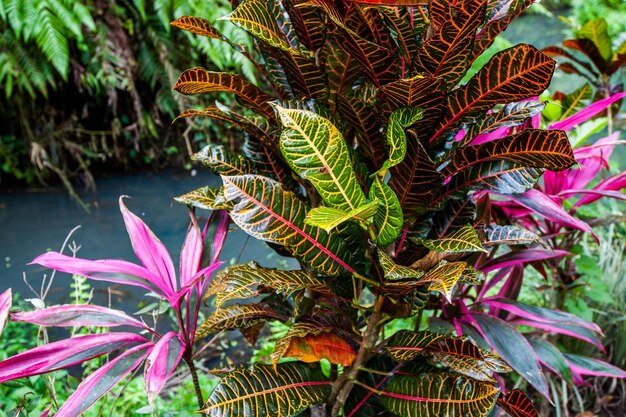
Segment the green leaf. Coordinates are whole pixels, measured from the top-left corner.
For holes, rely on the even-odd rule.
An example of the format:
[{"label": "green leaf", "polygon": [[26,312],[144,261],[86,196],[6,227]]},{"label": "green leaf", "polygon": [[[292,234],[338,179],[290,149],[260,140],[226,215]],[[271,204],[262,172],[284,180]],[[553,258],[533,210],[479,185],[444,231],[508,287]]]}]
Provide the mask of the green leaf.
[{"label": "green leaf", "polygon": [[356,272],[349,264],[350,254],[347,246],[341,237],[334,233],[327,233],[321,229],[308,225],[304,221],[309,208],[292,193],[282,190],[279,183],[268,178],[254,175],[222,177],[224,183],[226,200],[236,202],[230,213],[231,219],[245,232],[258,239],[282,245],[297,258],[317,271],[332,276],[340,275],[345,269],[352,274]]},{"label": "green leaf", "polygon": [[200,17],[187,16],[183,16],[171,22],[170,25],[189,32],[201,36],[217,39],[222,39],[222,36],[217,29],[214,28],[209,21],[205,19]]},{"label": "green leaf", "polygon": [[535,243],[541,241],[541,238],[532,232],[517,226],[507,226],[491,225],[486,230],[487,235],[483,245],[515,245]]},{"label": "green leaf", "polygon": [[378,232],[376,239],[376,243],[380,245],[386,245],[395,241],[402,231],[404,221],[402,209],[398,198],[394,192],[387,184],[383,183],[378,176],[372,183],[369,196],[371,201],[379,201],[380,208],[374,217],[374,224]]},{"label": "green leaf", "polygon": [[284,128],[281,134],[280,149],[286,160],[298,175],[312,183],[326,203],[330,206],[348,212],[366,204],[365,195],[362,190],[355,175],[347,146],[340,132],[329,120],[309,111],[287,109],[274,105]]},{"label": "green leaf", "polygon": [[209,144],[200,151],[192,156],[192,159],[200,162],[218,175],[242,175],[252,173],[257,171],[251,161],[247,158],[241,155],[229,151],[222,145]]},{"label": "green leaf", "polygon": [[422,283],[432,282],[428,290],[440,292],[450,303],[452,297],[452,293],[456,285],[461,278],[467,266],[465,262],[453,262],[449,263],[443,263],[437,267],[430,270],[418,281]]},{"label": "green leaf", "polygon": [[447,373],[426,373],[416,376],[402,376],[393,378],[381,394],[383,404],[388,411],[397,416],[408,417],[437,416],[461,416],[486,417],[494,406],[500,390],[494,385]]},{"label": "green leaf", "polygon": [[463,227],[453,230],[440,239],[431,239],[422,240],[412,239],[417,243],[423,245],[428,248],[440,252],[483,252],[487,253],[487,251],[482,245],[477,233],[471,225],[465,225]]},{"label": "green leaf", "polygon": [[556,346],[544,339],[539,337],[532,337],[527,338],[529,342],[540,362],[546,367],[554,372],[566,381],[571,382],[572,378],[571,370],[565,358]]},{"label": "green leaf", "polygon": [[289,271],[264,268],[253,262],[249,263],[231,266],[218,273],[207,290],[205,297],[215,295],[215,305],[220,308],[225,302],[237,299],[246,299],[255,297],[260,294],[259,287],[270,288],[286,297],[296,291],[307,289],[332,296],[334,291],[326,283],[312,275],[300,270]]},{"label": "green leaf", "polygon": [[319,404],[325,402],[330,393],[332,382],[327,379],[320,370],[299,362],[289,362],[274,366],[268,365],[252,365],[249,369],[243,368],[229,372],[222,378],[209,397],[204,408],[200,411],[212,417],[231,417],[235,416],[258,417],[289,417],[297,415],[312,405]]},{"label": "green leaf", "polygon": [[420,271],[404,266],[398,265],[394,262],[390,256],[386,254],[383,250],[379,249],[378,252],[378,256],[379,262],[383,270],[385,278],[392,281],[413,278],[415,279],[420,278],[424,275],[424,271]]},{"label": "green leaf", "polygon": [[391,113],[386,133],[386,139],[389,146],[389,157],[384,163],[382,167],[373,176],[401,163],[405,158],[407,150],[407,138],[404,129],[411,126],[423,117],[424,110],[412,107],[405,107],[396,110]]},{"label": "green leaf", "polygon": [[230,210],[233,206],[233,204],[226,201],[224,197],[224,187],[218,188],[207,186],[195,190],[175,198],[173,199],[180,203],[190,205],[197,208],[207,210],[221,210],[219,209]]},{"label": "green leaf", "polygon": [[268,6],[275,1],[261,0],[245,0],[231,13],[227,16],[220,19],[227,20],[245,30],[255,37],[272,46],[291,53],[299,53],[289,43],[285,34],[279,26],[275,18],[271,13]]},{"label": "green leaf", "polygon": [[209,315],[205,321],[199,326],[194,337],[197,339],[205,337],[209,334],[225,330],[248,327],[262,323],[268,320],[279,318],[279,315],[273,310],[259,304],[236,304],[222,308],[218,308],[213,314]]},{"label": "green leaf", "polygon": [[604,18],[597,18],[599,19],[592,20],[588,22],[578,31],[578,35],[583,38],[591,40],[597,47],[602,57],[607,63],[610,62],[613,56],[612,46],[612,42],[608,32],[608,24]]},{"label": "green leaf", "polygon": [[328,232],[329,232],[346,221],[351,220],[355,220],[361,223],[365,224],[370,218],[376,214],[379,209],[380,205],[379,201],[374,201],[349,212],[330,207],[319,207],[311,209],[307,215],[304,223],[321,228]]}]

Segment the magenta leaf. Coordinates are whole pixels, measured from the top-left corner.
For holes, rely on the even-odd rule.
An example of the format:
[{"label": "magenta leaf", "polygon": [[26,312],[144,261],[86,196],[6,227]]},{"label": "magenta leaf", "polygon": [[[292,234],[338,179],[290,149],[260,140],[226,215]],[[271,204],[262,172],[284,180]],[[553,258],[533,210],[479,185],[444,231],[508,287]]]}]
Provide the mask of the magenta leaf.
[{"label": "magenta leaf", "polygon": [[482,302],[506,311],[517,316],[544,323],[554,323],[578,326],[602,334],[600,327],[594,323],[582,319],[572,314],[557,310],[552,310],[531,305],[505,298],[492,298],[480,300]]},{"label": "magenta leaf", "polygon": [[621,193],[616,193],[616,191],[626,188],[626,171],[603,180],[591,190],[597,193],[584,196],[574,205],[574,208],[595,202],[605,195],[613,198],[626,199],[625,195]]},{"label": "magenta leaf", "polygon": [[156,237],[150,228],[138,217],[127,209],[123,202],[124,195],[119,198],[120,209],[129,235],[134,252],[143,265],[161,282],[158,287],[166,291],[166,296],[171,296],[176,292],[177,286],[175,272],[172,260],[167,250],[160,240]]},{"label": "magenta leaf", "polygon": [[49,414],[51,410],[52,405],[49,405],[42,413],[40,416],[41,417],[47,417]]},{"label": "magenta leaf", "polygon": [[131,326],[141,328],[147,328],[143,323],[121,311],[95,305],[60,305],[28,312],[21,312],[12,314],[11,319],[15,321],[27,322],[44,326],[99,326],[104,327]]},{"label": "magenta leaf", "polygon": [[209,264],[215,263],[219,258],[224,245],[224,243],[228,233],[228,229],[230,222],[230,217],[227,211],[223,210],[213,212],[207,222],[207,226],[203,232],[203,239],[206,239],[208,234],[208,226],[215,224],[212,236],[212,241],[210,245],[208,245],[210,250]]},{"label": "magenta leaf", "polygon": [[176,369],[182,357],[185,347],[184,343],[180,335],[172,332],[169,332],[158,341],[147,357],[144,375],[146,390],[150,404],[160,392],[167,381]]},{"label": "magenta leaf", "polygon": [[524,336],[511,326],[502,320],[482,313],[473,312],[466,316],[474,325],[479,332],[492,348],[496,352],[540,393],[549,399],[550,395],[547,382],[539,364],[538,360],[531,346]]},{"label": "magenta leaf", "polygon": [[145,268],[123,260],[89,260],[80,258],[76,258],[55,252],[47,252],[34,259],[30,264],[38,264],[62,272],[79,275],[95,280],[135,286],[141,287],[150,291],[155,291],[151,283],[157,284],[159,280],[149,271]]},{"label": "magenta leaf", "polygon": [[509,195],[508,197],[523,206],[532,210],[537,214],[563,227],[567,227],[591,233],[597,240],[597,237],[590,226],[583,221],[574,217],[568,213],[550,197],[537,189],[532,189],[522,194],[516,195]]},{"label": "magenta leaf", "polygon": [[538,337],[530,337],[528,340],[542,365],[562,378],[571,382],[572,378],[571,370],[564,356],[553,344],[542,338]]},{"label": "magenta leaf", "polygon": [[195,221],[192,221],[189,227],[180,255],[180,287],[183,288],[189,285],[189,284],[198,271],[203,253],[203,244],[200,230]]},{"label": "magenta leaf", "polygon": [[520,319],[509,322],[518,325],[523,325],[537,328],[583,340],[597,347],[604,352],[605,349],[597,335],[591,330],[579,326],[557,323],[547,323],[523,319]]},{"label": "magenta leaf", "polygon": [[94,372],[81,383],[73,394],[68,398],[55,415],[55,417],[77,417],[94,404],[99,399],[112,389],[117,383],[138,366],[139,366],[148,354],[153,343],[146,343],[130,349],[106,364]]},{"label": "magenta leaf", "polygon": [[522,264],[549,259],[567,256],[571,254],[569,252],[562,250],[554,250],[538,248],[527,248],[516,251],[508,252],[485,263],[476,268],[486,273],[494,270],[510,266]]},{"label": "magenta leaf", "polygon": [[574,374],[578,376],[579,382],[583,382],[581,376],[585,375],[596,376],[596,377],[601,376],[619,378],[626,378],[626,373],[624,370],[600,360],[584,356],[573,354],[564,354],[565,358],[569,364]]},{"label": "magenta leaf", "polygon": [[9,289],[0,294],[0,335],[1,335],[6,324],[10,309],[12,305],[12,293],[11,289]]},{"label": "magenta leaf", "polygon": [[554,130],[569,130],[590,119],[603,111],[612,104],[626,96],[626,92],[622,92],[613,95],[607,98],[598,101],[586,107],[582,110],[569,117],[550,126],[549,129]]},{"label": "magenta leaf", "polygon": [[114,351],[133,343],[142,343],[147,341],[142,337],[132,333],[107,333],[81,336],[59,341],[40,346],[14,356],[0,362],[0,383],[15,379],[49,372],[79,364],[88,360]]}]

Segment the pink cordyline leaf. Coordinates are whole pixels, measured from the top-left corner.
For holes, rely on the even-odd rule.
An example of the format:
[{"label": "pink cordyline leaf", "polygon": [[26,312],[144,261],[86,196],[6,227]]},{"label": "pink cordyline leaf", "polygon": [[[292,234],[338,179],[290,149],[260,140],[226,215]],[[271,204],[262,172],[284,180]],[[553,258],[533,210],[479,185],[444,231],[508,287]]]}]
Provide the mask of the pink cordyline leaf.
[{"label": "pink cordyline leaf", "polygon": [[566,324],[538,322],[538,321],[523,319],[518,319],[509,322],[512,324],[523,325],[545,330],[551,332],[568,336],[585,341],[597,347],[604,352],[606,351],[601,341],[596,334],[592,331],[583,327]]},{"label": "pink cordyline leaf", "polygon": [[11,289],[9,289],[0,294],[0,335],[1,335],[6,324],[10,309],[12,305],[12,293]]},{"label": "pink cordyline leaf", "polygon": [[483,264],[478,266],[477,268],[486,273],[494,270],[510,266],[522,264],[549,259],[567,256],[571,254],[569,252],[562,250],[554,250],[538,248],[530,248],[506,253]]},{"label": "pink cordyline leaf", "polygon": [[568,213],[550,197],[537,189],[532,189],[522,194],[516,195],[509,195],[508,197],[519,204],[532,210],[537,214],[563,227],[567,227],[572,228],[586,232],[591,233],[597,241],[597,237],[590,226],[583,221],[574,217]]},{"label": "pink cordyline leaf", "polygon": [[611,105],[626,96],[626,92],[622,92],[613,95],[607,98],[598,101],[569,117],[550,126],[549,129],[554,130],[569,130],[590,119],[603,111]]},{"label": "pink cordyline leaf", "polygon": [[146,343],[130,349],[106,364],[94,372],[81,383],[73,394],[68,398],[55,415],[55,417],[77,417],[94,404],[99,399],[108,392],[129,373],[139,366],[149,353],[153,343]]},{"label": "pink cordyline leaf", "polygon": [[[626,171],[619,174],[608,178],[604,180],[592,189],[598,193],[584,196],[574,205],[574,208],[589,204],[598,200],[603,197],[602,193],[613,192],[626,188]],[[615,195],[610,194],[606,194],[606,196],[614,198],[624,199],[624,194],[618,193]]]},{"label": "pink cordyline leaf", "polygon": [[41,417],[47,417],[49,414],[51,410],[51,405],[47,407],[46,408],[40,416]]},{"label": "pink cordyline leaf", "polygon": [[177,289],[177,285],[175,272],[172,260],[167,250],[160,240],[156,237],[150,228],[138,217],[127,209],[123,202],[125,196],[121,196],[119,200],[120,209],[129,235],[134,252],[143,265],[161,281],[159,288],[165,290],[167,296],[173,295]]},{"label": "pink cordyline leaf", "polygon": [[146,328],[145,324],[121,311],[95,305],[60,305],[28,312],[19,312],[11,315],[12,321],[18,321],[31,323],[46,326],[97,326],[104,327],[131,326],[141,328]]},{"label": "pink cordyline leaf", "polygon": [[47,252],[34,259],[30,264],[38,264],[58,271],[82,276],[96,280],[141,287],[150,291],[156,290],[152,284],[159,280],[149,271],[145,268],[135,264],[122,260],[90,260],[64,255],[57,252]]},{"label": "pink cordyline leaf", "polygon": [[0,362],[0,383],[19,378],[41,374],[69,367],[99,356],[112,352],[130,344],[147,342],[145,338],[133,333],[106,333],[100,334],[80,336],[51,343],[29,350]]},{"label": "pink cordyline leaf", "polygon": [[481,300],[481,302],[494,306],[520,317],[544,323],[555,323],[572,325],[582,327],[601,334],[602,332],[599,326],[594,323],[584,320],[572,314],[563,311],[547,309],[531,305],[505,298],[499,298],[495,297]]},{"label": "pink cordyline leaf", "polygon": [[509,127],[503,126],[505,127],[500,127],[490,132],[477,135],[472,141],[470,145],[474,146],[491,141],[502,138],[510,134],[514,130]]},{"label": "pink cordyline leaf", "polygon": [[180,287],[183,288],[189,285],[190,282],[198,271],[203,253],[203,243],[201,233],[198,226],[195,221],[192,221],[190,225],[181,251],[180,260]]},{"label": "pink cordyline leaf", "polygon": [[[230,218],[228,212],[224,210],[219,210],[212,213],[208,221],[210,223],[217,222],[216,227],[211,246],[211,254],[210,263],[215,263],[219,259],[228,233],[228,229],[230,222]],[[206,229],[203,235],[203,239],[206,238]]]},{"label": "pink cordyline leaf", "polygon": [[579,355],[571,354],[563,354],[571,370],[576,384],[580,385],[584,383],[583,376],[586,375],[597,377],[601,376],[605,377],[622,378],[626,378],[626,372],[623,370],[606,362],[597,359]]},{"label": "pink cordyline leaf", "polygon": [[176,369],[181,359],[185,349],[184,343],[180,335],[172,332],[169,332],[160,339],[155,345],[148,356],[146,362],[144,375],[146,391],[148,396],[148,399],[151,404],[156,397],[161,391],[167,381]]}]

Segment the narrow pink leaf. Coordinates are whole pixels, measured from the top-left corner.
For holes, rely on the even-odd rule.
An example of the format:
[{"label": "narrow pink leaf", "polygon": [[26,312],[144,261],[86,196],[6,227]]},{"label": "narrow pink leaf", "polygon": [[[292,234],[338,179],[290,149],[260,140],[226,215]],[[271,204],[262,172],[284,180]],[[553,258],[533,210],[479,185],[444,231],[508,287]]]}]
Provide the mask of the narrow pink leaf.
[{"label": "narrow pink leaf", "polygon": [[509,198],[526,207],[532,210],[537,214],[563,227],[567,227],[591,233],[597,240],[597,237],[590,226],[583,221],[574,217],[568,213],[550,197],[537,189],[532,189],[522,194],[508,196]]},{"label": "narrow pink leaf", "polygon": [[564,356],[573,373],[577,376],[576,381],[579,384],[583,382],[582,376],[587,375],[597,377],[601,376],[605,377],[622,378],[626,378],[626,372],[623,370],[615,366],[601,360],[580,355],[572,354],[564,354]]},{"label": "narrow pink leaf", "polygon": [[571,253],[563,250],[553,250],[538,248],[527,248],[520,250],[506,253],[479,266],[477,268],[486,273],[494,270],[510,266],[522,264],[549,259],[567,256]]},{"label": "narrow pink leaf", "polygon": [[500,127],[490,132],[477,135],[472,141],[471,144],[473,146],[499,139],[511,134],[512,130],[510,127],[503,126],[505,127]]},{"label": "narrow pink leaf", "polygon": [[626,92],[622,92],[613,95],[607,98],[598,101],[586,107],[582,110],[569,117],[550,126],[549,129],[554,130],[569,130],[592,118],[603,111],[611,105],[626,96]]},{"label": "narrow pink leaf", "polygon": [[186,287],[197,273],[199,269],[203,251],[203,244],[200,230],[194,220],[190,224],[180,255],[180,287],[182,288]]},{"label": "narrow pink leaf", "polygon": [[11,289],[9,289],[0,294],[0,335],[1,335],[6,324],[10,309],[12,305],[12,293]]},{"label": "narrow pink leaf", "polygon": [[200,293],[203,293],[206,286],[211,280],[206,280],[206,283],[201,280],[206,277],[210,277],[218,268],[224,264],[224,262],[218,262],[198,271],[194,277],[190,281],[187,286],[181,289],[176,298],[171,301],[174,302],[184,296],[196,286],[196,284],[203,283]]},{"label": "narrow pink leaf", "polygon": [[605,349],[601,341],[595,333],[588,329],[578,326],[574,326],[566,324],[538,322],[538,321],[523,319],[519,319],[509,322],[512,324],[529,326],[532,327],[545,330],[579,339],[587,342],[597,347],[605,353]]},{"label": "narrow pink leaf", "polygon": [[172,260],[167,250],[160,240],[156,237],[150,228],[138,217],[127,209],[123,202],[125,196],[121,196],[119,200],[120,209],[129,235],[134,252],[143,265],[159,279],[164,284],[158,286],[161,288],[168,288],[167,296],[175,293],[177,289],[176,277]]},{"label": "narrow pink leaf", "polygon": [[589,204],[596,201],[605,196],[622,199],[624,195],[621,193],[617,193],[616,195],[606,194],[603,195],[603,193],[615,192],[624,188],[626,188],[626,171],[604,180],[592,189],[597,193],[594,195],[587,195],[582,197],[574,206],[574,208]]},{"label": "narrow pink leaf", "polygon": [[40,416],[41,417],[47,417],[49,414],[51,410],[52,405],[49,405],[43,412]]},{"label": "narrow pink leaf", "polygon": [[601,334],[602,332],[600,328],[597,324],[584,320],[572,314],[566,312],[538,307],[513,300],[505,298],[488,298],[480,301],[499,308],[517,316],[544,323],[553,323],[573,325],[582,327]]},{"label": "narrow pink leaf", "polygon": [[[223,210],[214,211],[208,221],[210,224],[216,223],[215,230],[213,237],[213,241],[209,244],[211,251],[210,262],[211,264],[216,263],[220,256],[228,233],[230,221],[230,217],[227,211]],[[205,231],[203,238],[206,238],[206,233]]]},{"label": "narrow pink leaf", "polygon": [[140,365],[142,361],[146,358],[153,344],[148,342],[130,349],[106,364],[94,372],[81,383],[73,394],[68,398],[55,415],[55,417],[77,417],[94,404],[99,399],[108,392],[128,374]]},{"label": "narrow pink leaf", "polygon": [[[573,196],[581,194],[593,197],[593,201],[585,202],[579,205],[588,204],[591,202],[596,201],[604,197],[612,198],[622,200],[626,200],[626,194],[616,191],[605,191],[592,189],[590,190],[569,190],[561,193],[558,195],[565,198],[569,198]],[[579,206],[577,202],[574,206],[575,207]]]},{"label": "narrow pink leaf", "polygon": [[12,314],[11,319],[15,321],[27,322],[44,326],[97,326],[104,327],[131,326],[141,328],[147,328],[143,323],[121,311],[95,305],[60,305],[28,312],[21,312]]},{"label": "narrow pink leaf", "polygon": [[55,252],[47,252],[34,259],[30,264],[38,264],[62,272],[80,275],[95,280],[135,286],[141,287],[150,291],[155,291],[153,284],[162,289],[162,285],[159,279],[144,267],[122,260],[91,260],[80,258],[76,258]]},{"label": "narrow pink leaf", "polygon": [[88,360],[114,351],[133,343],[147,342],[144,338],[136,334],[130,333],[107,333],[79,336],[43,345],[14,356],[0,362],[0,383],[15,379],[49,372],[79,364]]},{"label": "narrow pink leaf", "polygon": [[181,359],[184,352],[185,346],[181,336],[173,332],[169,332],[160,339],[155,345],[148,356],[146,362],[144,375],[146,391],[148,395],[149,402],[152,403],[154,399],[161,391],[167,381],[176,369]]}]

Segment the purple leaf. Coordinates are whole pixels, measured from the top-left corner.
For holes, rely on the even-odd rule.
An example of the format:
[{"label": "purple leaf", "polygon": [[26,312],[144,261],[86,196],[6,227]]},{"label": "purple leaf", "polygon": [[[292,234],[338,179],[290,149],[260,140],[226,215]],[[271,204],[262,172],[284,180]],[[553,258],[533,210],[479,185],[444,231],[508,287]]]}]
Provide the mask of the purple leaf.
[{"label": "purple leaf", "polygon": [[[224,243],[228,233],[228,229],[230,222],[230,218],[228,212],[224,210],[220,210],[218,211],[214,211],[209,219],[210,223],[216,222],[215,230],[210,248],[211,249],[210,264],[215,263],[219,258],[224,245]],[[206,229],[202,236],[206,239]]]},{"label": "purple leaf", "polygon": [[106,364],[94,372],[81,383],[73,394],[68,398],[55,415],[55,417],[77,417],[94,404],[99,399],[112,389],[117,383],[138,366],[144,360],[153,344],[148,342],[130,349]]},{"label": "purple leaf", "polygon": [[516,195],[508,195],[509,198],[517,202],[523,206],[532,210],[537,214],[563,227],[567,227],[591,233],[597,240],[597,237],[590,226],[583,221],[574,217],[565,211],[563,208],[547,195],[537,189],[532,189],[522,194]]},{"label": "purple leaf", "polygon": [[613,95],[607,98],[598,101],[588,106],[570,117],[556,123],[550,126],[549,129],[554,130],[569,130],[590,119],[603,111],[612,104],[626,96],[626,92],[622,92]]},{"label": "purple leaf", "polygon": [[557,310],[552,310],[531,305],[505,298],[491,298],[481,300],[481,302],[497,307],[510,313],[524,318],[544,323],[553,323],[564,324],[582,327],[598,333],[602,334],[600,327],[594,323],[582,319],[572,314]]},{"label": "purple leaf", "polygon": [[125,225],[130,238],[133,249],[136,255],[141,262],[160,282],[159,288],[166,290],[166,295],[171,296],[176,292],[177,286],[175,272],[172,260],[167,250],[160,240],[156,237],[152,231],[142,220],[127,209],[123,202],[125,196],[121,196],[119,200],[120,209],[122,213]]},{"label": "purple leaf", "polygon": [[597,347],[604,352],[605,349],[600,340],[594,332],[586,328],[567,324],[538,322],[524,319],[520,319],[509,322],[518,325],[524,325],[537,328],[583,340]]},{"label": "purple leaf", "polygon": [[540,393],[550,400],[550,396],[547,382],[532,348],[526,338],[514,328],[502,320],[482,313],[471,312],[467,317],[474,325],[479,332],[492,348],[496,352]]},{"label": "purple leaf", "polygon": [[553,344],[542,338],[538,337],[532,337],[528,339],[540,362],[547,368],[562,378],[571,382],[572,378],[572,374],[569,366],[564,356]]},{"label": "purple leaf", "polygon": [[189,284],[198,271],[203,251],[203,244],[200,230],[196,222],[192,221],[189,227],[180,255],[180,287],[183,288],[189,285]]},{"label": "purple leaf", "polygon": [[12,305],[12,293],[11,289],[9,289],[0,294],[0,335],[1,335],[6,324],[10,309]]},{"label": "purple leaf", "polygon": [[509,266],[528,263],[538,261],[560,257],[568,256],[570,253],[563,250],[554,250],[538,248],[527,248],[520,250],[506,253],[483,264],[476,268],[486,273],[491,271]]},{"label": "purple leaf", "polygon": [[583,196],[574,206],[574,208],[594,202],[600,199],[604,195],[601,193],[611,193],[605,195],[614,198],[624,199],[624,194],[620,193],[615,193],[618,195],[611,195],[616,191],[626,187],[626,171],[604,180],[592,189],[598,194]]},{"label": "purple leaf", "polygon": [[13,314],[10,318],[14,321],[26,322],[46,326],[99,326],[104,327],[131,326],[141,328],[147,328],[143,323],[121,311],[94,305],[60,305],[28,312],[21,312]]},{"label": "purple leaf", "polygon": [[577,377],[575,382],[580,383],[585,382],[581,379],[583,375],[611,377],[618,378],[626,378],[626,373],[624,370],[600,360],[584,356],[572,354],[564,354],[565,358],[569,364],[573,374]]},{"label": "purple leaf", "polygon": [[149,271],[145,268],[123,260],[89,260],[80,258],[76,258],[55,252],[47,252],[34,259],[30,264],[38,264],[62,272],[79,275],[95,280],[135,286],[141,287],[150,291],[154,291],[154,287],[150,283],[158,283],[159,280]]},{"label": "purple leaf", "polygon": [[147,342],[145,338],[132,333],[106,333],[80,336],[51,343],[29,350],[0,362],[0,383],[15,379],[49,372],[69,367],[99,356],[112,352],[132,343]]},{"label": "purple leaf", "polygon": [[182,357],[185,348],[184,343],[180,335],[172,332],[170,332],[165,335],[157,342],[147,358],[144,375],[146,390],[150,404],[160,392],[167,381],[176,369]]}]

